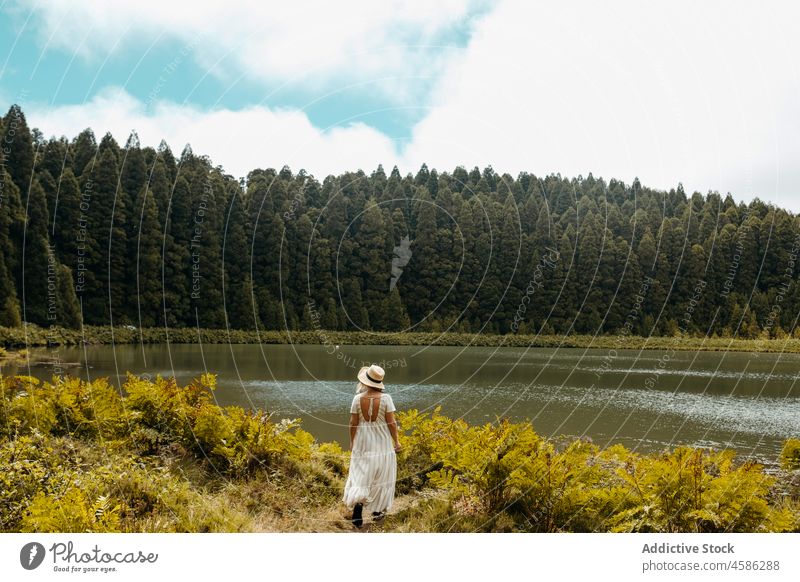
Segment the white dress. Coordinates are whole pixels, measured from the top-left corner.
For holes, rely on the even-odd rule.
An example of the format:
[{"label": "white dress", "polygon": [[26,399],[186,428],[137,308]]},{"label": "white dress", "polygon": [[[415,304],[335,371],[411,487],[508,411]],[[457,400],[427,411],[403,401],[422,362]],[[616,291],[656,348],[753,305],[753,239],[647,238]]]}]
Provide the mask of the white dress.
[{"label": "white dress", "polygon": [[[391,507],[394,495],[396,476],[396,456],[392,437],[385,419],[385,414],[396,410],[390,394],[381,394],[376,420],[372,421],[364,417],[360,404],[361,393],[355,395],[351,405],[351,413],[359,413],[359,420],[352,448],[349,472],[344,490],[343,501],[350,510],[359,502],[364,504],[364,514],[369,516],[371,512],[388,511]],[[369,413],[372,414],[374,403],[370,401]]]}]

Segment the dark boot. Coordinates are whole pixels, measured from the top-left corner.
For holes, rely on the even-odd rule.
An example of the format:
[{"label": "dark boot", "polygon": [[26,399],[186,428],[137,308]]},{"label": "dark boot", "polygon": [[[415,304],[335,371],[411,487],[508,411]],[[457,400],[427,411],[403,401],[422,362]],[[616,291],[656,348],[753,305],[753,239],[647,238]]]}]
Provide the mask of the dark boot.
[{"label": "dark boot", "polygon": [[374,521],[379,521],[383,520],[386,514],[385,513],[381,511],[382,512],[372,512],[373,520]]},{"label": "dark boot", "polygon": [[362,527],[363,523],[362,515],[363,507],[363,503],[356,503],[353,510],[352,521],[353,525],[358,528]]}]

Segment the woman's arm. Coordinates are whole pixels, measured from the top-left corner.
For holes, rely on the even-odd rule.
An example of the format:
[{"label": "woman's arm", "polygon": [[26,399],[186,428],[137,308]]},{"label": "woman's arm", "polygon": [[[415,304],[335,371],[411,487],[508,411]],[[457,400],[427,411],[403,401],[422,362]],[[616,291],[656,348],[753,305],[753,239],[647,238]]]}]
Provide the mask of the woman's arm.
[{"label": "woman's arm", "polygon": [[352,451],[353,443],[359,422],[359,417],[358,413],[351,413],[349,425],[350,439],[350,448]]},{"label": "woman's arm", "polygon": [[398,437],[397,424],[395,417],[394,412],[387,412],[385,415],[385,420],[389,429],[391,435],[394,442],[395,451],[398,451],[401,447]]}]

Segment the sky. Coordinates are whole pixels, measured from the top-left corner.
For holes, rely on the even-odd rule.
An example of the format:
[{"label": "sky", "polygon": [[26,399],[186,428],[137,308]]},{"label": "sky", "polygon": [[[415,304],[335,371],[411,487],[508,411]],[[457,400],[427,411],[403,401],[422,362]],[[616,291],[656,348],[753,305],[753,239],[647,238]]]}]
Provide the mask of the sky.
[{"label": "sky", "polygon": [[800,9],[790,2],[541,2],[486,0],[299,1],[274,3],[233,0],[187,4],[160,0],[0,0],[0,105],[21,104],[30,124],[49,136],[73,137],[89,126],[99,138],[110,131],[121,144],[134,129],[143,145],[156,146],[163,138],[177,154],[187,143],[238,178],[257,168],[289,166],[318,176],[397,165],[402,172],[416,172],[423,163],[443,171],[492,165],[497,172],[606,177],[668,190],[682,183],[686,191],[731,193],[738,201],[758,198],[800,212],[800,38],[795,29]]}]

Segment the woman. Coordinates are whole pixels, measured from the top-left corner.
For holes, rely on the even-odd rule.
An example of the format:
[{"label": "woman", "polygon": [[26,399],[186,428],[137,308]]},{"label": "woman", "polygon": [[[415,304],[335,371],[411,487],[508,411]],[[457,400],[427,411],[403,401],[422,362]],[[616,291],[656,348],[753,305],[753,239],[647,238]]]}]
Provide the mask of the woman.
[{"label": "woman", "polygon": [[384,371],[380,366],[372,365],[359,370],[357,392],[351,404],[350,427],[350,441],[351,457],[348,478],[345,485],[343,500],[347,507],[352,510],[352,522],[357,528],[363,525],[363,511],[371,512],[374,520],[382,519],[391,507],[394,495],[396,474],[396,453],[400,450],[394,404],[390,395],[384,392]]}]

